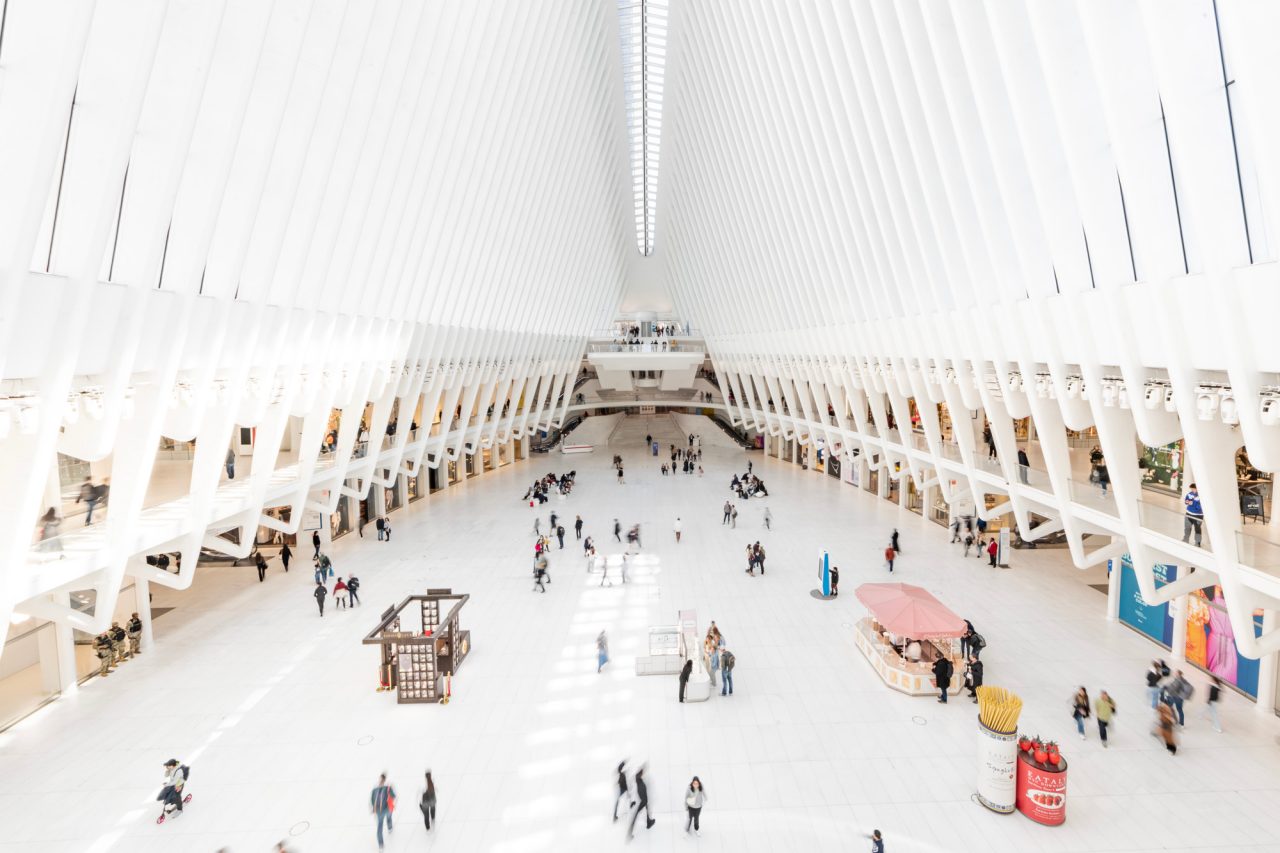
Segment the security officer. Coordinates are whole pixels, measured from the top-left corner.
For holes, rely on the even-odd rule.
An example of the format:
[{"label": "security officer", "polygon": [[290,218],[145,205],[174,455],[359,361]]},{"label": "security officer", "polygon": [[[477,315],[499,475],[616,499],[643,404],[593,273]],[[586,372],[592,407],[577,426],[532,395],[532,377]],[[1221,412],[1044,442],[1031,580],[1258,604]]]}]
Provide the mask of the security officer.
[{"label": "security officer", "polygon": [[143,628],[138,613],[134,612],[126,626],[128,639],[130,656],[135,656],[140,653],[140,639]]},{"label": "security officer", "polygon": [[118,622],[113,622],[109,635],[112,643],[112,647],[115,654],[117,664],[121,662],[128,657],[127,650],[127,632],[120,626]]},{"label": "security officer", "polygon": [[110,638],[105,632],[97,636],[94,643],[95,651],[100,661],[99,676],[105,676],[109,674],[114,655]]}]

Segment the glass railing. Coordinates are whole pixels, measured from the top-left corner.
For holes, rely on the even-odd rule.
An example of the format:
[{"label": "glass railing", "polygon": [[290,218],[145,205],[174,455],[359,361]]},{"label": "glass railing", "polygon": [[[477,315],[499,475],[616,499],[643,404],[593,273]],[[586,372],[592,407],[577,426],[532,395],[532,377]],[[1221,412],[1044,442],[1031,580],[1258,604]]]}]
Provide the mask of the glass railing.
[{"label": "glass railing", "polygon": [[589,352],[605,353],[609,352],[620,353],[654,353],[677,352],[705,352],[705,347],[703,343],[684,340],[670,339],[657,339],[657,340],[639,343],[591,343],[588,347]]},{"label": "glass railing", "polygon": [[915,449],[920,451],[929,452],[928,438],[923,432],[911,432],[911,446]]},{"label": "glass railing", "polygon": [[1071,499],[1076,504],[1087,507],[1118,517],[1118,511],[1113,491],[1109,488],[1104,495],[1100,486],[1087,482],[1082,482],[1073,478],[1068,480],[1069,491]]},{"label": "glass railing", "polygon": [[1240,563],[1249,567],[1272,574],[1280,574],[1280,544],[1242,532],[1237,532],[1236,536]]},{"label": "glass railing", "polygon": [[[1188,526],[1185,511],[1163,506],[1143,500],[1139,502],[1139,518],[1143,527],[1181,541],[1185,535],[1190,544],[1197,544],[1195,531]],[[1201,546],[1208,547],[1209,543],[1208,531],[1201,520]]]}]

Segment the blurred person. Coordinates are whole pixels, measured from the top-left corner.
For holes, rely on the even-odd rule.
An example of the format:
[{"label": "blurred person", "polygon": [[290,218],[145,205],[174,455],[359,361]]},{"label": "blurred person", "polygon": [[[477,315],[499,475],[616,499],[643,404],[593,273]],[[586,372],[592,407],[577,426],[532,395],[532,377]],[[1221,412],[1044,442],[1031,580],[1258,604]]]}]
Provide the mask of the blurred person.
[{"label": "blurred person", "polygon": [[1212,723],[1215,731],[1219,733],[1223,731],[1218,711],[1218,706],[1221,696],[1221,679],[1215,675],[1210,675],[1211,682],[1207,690],[1207,698],[1205,708],[1201,716],[1208,716]]},{"label": "blurred person", "polygon": [[437,796],[431,770],[425,772],[425,786],[420,802],[420,809],[423,813],[426,831],[431,831],[432,823],[436,816]]},{"label": "blurred person", "polygon": [[1072,716],[1075,721],[1080,739],[1085,740],[1086,738],[1084,721],[1090,717],[1090,700],[1086,688],[1082,685],[1077,691],[1073,700],[1073,707]]},{"label": "blurred person", "polygon": [[651,817],[647,794],[647,786],[644,779],[645,768],[643,766],[636,771],[634,779],[637,799],[627,837],[628,841],[633,840],[635,823],[641,812],[646,814],[646,829],[651,828],[657,821]]},{"label": "blurred person", "polygon": [[392,820],[395,802],[395,793],[394,788],[387,784],[386,773],[380,775],[378,785],[371,790],[370,801],[371,811],[377,816],[377,840],[379,849],[384,848],[383,827],[384,821],[388,832],[393,830]]},{"label": "blurred person", "polygon": [[1116,705],[1105,690],[1100,692],[1099,696],[1094,705],[1095,717],[1099,731],[1100,738],[1104,747],[1108,747],[1108,729],[1116,712]]},{"label": "blurred person", "polygon": [[[617,823],[618,817],[618,805],[626,798],[628,798],[628,785],[625,772],[626,761],[624,760],[617,765],[617,778],[618,794],[615,801],[613,817],[613,821]],[[634,808],[636,804],[636,800],[629,800],[629,808]]]},{"label": "blurred person", "polygon": [[355,575],[350,575],[346,581],[347,593],[349,602],[349,606],[354,606],[360,604],[358,596],[358,591],[360,583],[359,579]]},{"label": "blurred person", "polygon": [[603,629],[597,637],[596,643],[597,647],[597,656],[598,664],[597,673],[599,674],[605,664],[609,661],[608,644],[606,633]]},{"label": "blurred person", "polygon": [[313,595],[317,603],[319,611],[319,615],[323,617],[325,599],[327,595],[327,590],[323,582],[317,582]]},{"label": "blurred person", "polygon": [[255,556],[255,563],[257,570],[260,583],[264,581],[267,568],[267,564],[262,553],[258,551]]},{"label": "blurred person", "polygon": [[692,658],[686,659],[679,675],[679,702],[684,704],[687,685],[691,675],[693,665]]}]

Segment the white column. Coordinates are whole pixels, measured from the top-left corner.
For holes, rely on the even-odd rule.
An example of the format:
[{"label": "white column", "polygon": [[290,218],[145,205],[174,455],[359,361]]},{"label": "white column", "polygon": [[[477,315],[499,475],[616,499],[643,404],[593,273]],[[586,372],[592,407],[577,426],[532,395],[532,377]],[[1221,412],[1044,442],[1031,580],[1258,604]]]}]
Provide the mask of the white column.
[{"label": "white column", "polygon": [[1118,617],[1122,570],[1119,557],[1111,560],[1111,570],[1108,577],[1107,608],[1106,615],[1108,621],[1117,621]]},{"label": "white column", "polygon": [[1187,602],[1186,596],[1182,595],[1172,599],[1169,603],[1170,614],[1173,620],[1173,633],[1171,643],[1172,647],[1171,653],[1173,661],[1185,661],[1185,657],[1187,630],[1186,624]]},{"label": "white column", "polygon": [[[1275,712],[1276,706],[1277,672],[1277,653],[1273,652],[1260,659],[1259,663],[1258,684],[1258,697],[1255,709],[1258,713],[1269,716]],[[1280,612],[1273,609],[1264,609],[1262,626],[1264,635],[1277,627],[1277,618]]]},{"label": "white column", "polygon": [[140,640],[140,649],[149,650],[153,644],[152,614],[150,602],[149,581],[139,577],[135,579],[135,609],[142,624],[142,634]]},{"label": "white column", "polygon": [[50,694],[60,691],[62,687],[56,628],[51,624],[38,629],[36,633],[38,659],[40,667],[43,693]]},{"label": "white column", "polygon": [[[59,688],[64,696],[77,690],[77,677],[74,632],[71,626],[63,622],[54,622],[55,641]],[[55,604],[65,607],[70,607],[70,595],[64,591],[50,596]]]}]

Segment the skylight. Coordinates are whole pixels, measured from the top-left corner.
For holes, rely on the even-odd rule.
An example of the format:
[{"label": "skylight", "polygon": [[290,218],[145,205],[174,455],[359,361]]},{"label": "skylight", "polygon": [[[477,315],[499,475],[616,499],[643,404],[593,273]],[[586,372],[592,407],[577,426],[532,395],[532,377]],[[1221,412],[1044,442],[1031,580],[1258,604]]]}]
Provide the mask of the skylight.
[{"label": "skylight", "polygon": [[656,200],[668,15],[668,0],[618,0],[625,99],[627,110],[637,244],[639,250],[644,256],[652,255],[655,232]]}]

